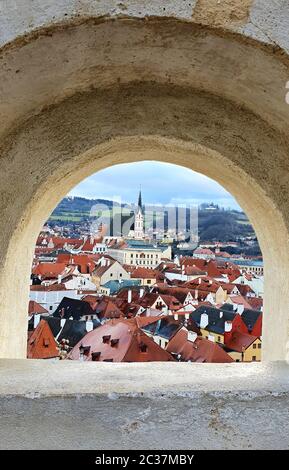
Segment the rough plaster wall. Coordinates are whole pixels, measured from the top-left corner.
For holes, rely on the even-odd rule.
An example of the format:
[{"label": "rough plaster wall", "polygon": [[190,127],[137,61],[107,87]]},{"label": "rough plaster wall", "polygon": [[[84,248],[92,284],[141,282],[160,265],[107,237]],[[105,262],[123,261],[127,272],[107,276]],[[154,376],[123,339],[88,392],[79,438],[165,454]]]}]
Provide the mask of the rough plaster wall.
[{"label": "rough plaster wall", "polygon": [[72,18],[99,17],[108,17],[115,18],[123,16],[138,18],[150,17],[173,18],[188,21],[197,19],[201,23],[216,26],[221,25],[225,30],[240,31],[248,37],[253,37],[265,43],[277,44],[288,50],[288,25],[289,19],[288,0],[145,0],[125,0],[121,2],[117,0],[50,0],[46,2],[41,0],[0,0],[0,45],[13,41],[15,38],[48,25],[70,22]]},{"label": "rough plaster wall", "polygon": [[[232,191],[252,219],[263,248],[266,265],[266,286],[278,289],[278,298],[266,295],[265,306],[273,317],[265,322],[265,333],[270,331],[274,316],[279,318],[278,331],[279,345],[270,334],[265,334],[264,344],[270,345],[271,359],[284,358],[288,326],[288,307],[285,294],[288,289],[288,123],[289,108],[285,101],[285,84],[288,79],[288,60],[282,49],[286,48],[286,35],[281,33],[288,22],[283,2],[274,2],[267,15],[263,5],[256,0],[251,6],[244,2],[211,2],[209,8],[206,1],[192,2],[105,2],[64,0],[60,2],[0,2],[2,18],[0,35],[2,42],[0,81],[1,85],[0,132],[6,137],[2,144],[0,202],[2,220],[1,315],[1,355],[23,355],[25,348],[25,302],[28,292],[25,278],[29,273],[33,244],[42,222],[59,199],[78,179],[108,164],[158,155],[160,159],[178,162],[214,177]],[[232,31],[242,31],[251,38],[233,35]],[[6,320],[12,309],[16,312],[9,324]],[[10,277],[15,279],[15,288],[11,292]],[[278,11],[282,17],[281,29],[277,23]],[[192,147],[182,148],[191,142]],[[19,336],[14,335],[18,326]],[[137,143],[142,142],[143,150]]]},{"label": "rough plaster wall", "polygon": [[236,0],[198,0],[194,9],[192,17],[195,21],[205,24],[220,27],[225,27],[229,25],[237,25],[246,24],[249,18],[250,8],[253,2],[252,0],[242,0],[244,1]]}]

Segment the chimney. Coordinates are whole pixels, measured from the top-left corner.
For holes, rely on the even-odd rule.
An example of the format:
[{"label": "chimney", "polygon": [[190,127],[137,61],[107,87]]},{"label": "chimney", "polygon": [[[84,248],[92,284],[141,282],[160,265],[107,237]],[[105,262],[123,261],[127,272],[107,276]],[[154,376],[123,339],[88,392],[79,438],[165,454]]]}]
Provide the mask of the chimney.
[{"label": "chimney", "polygon": [[58,276],[58,284],[61,284],[61,280],[62,278],[60,274]]},{"label": "chimney", "polygon": [[223,312],[221,310],[220,312],[220,318],[224,317],[223,316]]},{"label": "chimney", "polygon": [[61,318],[60,323],[61,328],[63,328],[66,322],[66,319]]},{"label": "chimney", "polygon": [[237,314],[238,312],[241,316],[244,311],[244,305],[242,304],[238,305],[237,306]]},{"label": "chimney", "polygon": [[199,284],[201,284],[201,278],[199,278],[198,281]]},{"label": "chimney", "polygon": [[224,324],[225,330],[225,332],[230,332],[232,329],[232,322],[228,321],[225,321],[225,326]]},{"label": "chimney", "polygon": [[127,303],[131,303],[132,299],[132,291],[130,288],[128,291]]},{"label": "chimney", "polygon": [[144,294],[144,288],[141,288],[139,292],[139,298],[142,298]]},{"label": "chimney", "polygon": [[204,329],[205,328],[206,328],[209,322],[208,315],[209,314],[203,313],[202,312],[200,319],[200,328]]},{"label": "chimney", "polygon": [[86,331],[89,332],[93,330],[93,322],[91,321],[86,321]]},{"label": "chimney", "polygon": [[178,321],[176,320],[178,320],[178,315],[176,312],[174,315],[174,320]]},{"label": "chimney", "polygon": [[190,331],[188,331],[188,335],[187,337],[188,341],[189,341],[193,343],[194,343],[197,338],[197,336],[198,336],[196,332]]},{"label": "chimney", "polygon": [[34,323],[34,329],[37,327],[40,321],[40,316],[39,314],[35,314],[33,319]]}]

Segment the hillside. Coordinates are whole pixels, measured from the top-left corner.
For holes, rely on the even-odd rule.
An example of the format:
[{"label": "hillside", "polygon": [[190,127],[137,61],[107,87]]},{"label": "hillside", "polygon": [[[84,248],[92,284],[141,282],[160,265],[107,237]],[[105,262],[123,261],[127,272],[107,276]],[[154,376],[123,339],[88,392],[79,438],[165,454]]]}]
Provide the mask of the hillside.
[{"label": "hillside", "polygon": [[[213,211],[207,210],[202,204],[198,211],[198,221],[200,241],[235,241],[242,237],[255,237],[254,231],[245,214],[235,210],[225,210],[216,206]],[[112,219],[110,211],[114,203],[116,208],[116,217],[120,217],[120,212],[122,212],[122,223],[132,214],[131,209],[108,200],[102,199],[88,199],[80,197],[65,197],[52,213],[49,221],[52,225],[56,224],[68,227],[72,224],[74,228],[90,221],[92,216],[100,216],[100,212],[91,210],[95,206],[102,206],[108,209],[102,211],[102,216]],[[167,217],[165,213],[165,229],[167,229]],[[186,217],[188,223],[189,221],[189,212],[187,210]]]}]

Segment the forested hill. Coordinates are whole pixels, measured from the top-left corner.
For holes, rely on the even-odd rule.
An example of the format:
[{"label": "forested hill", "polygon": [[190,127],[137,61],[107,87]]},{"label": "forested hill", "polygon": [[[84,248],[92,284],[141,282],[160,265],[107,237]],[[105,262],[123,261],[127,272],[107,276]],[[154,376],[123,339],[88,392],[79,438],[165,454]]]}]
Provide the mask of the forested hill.
[{"label": "forested hill", "polygon": [[94,205],[99,204],[106,205],[111,208],[114,203],[111,201],[103,199],[89,199],[81,197],[65,197],[56,208],[53,213],[53,215],[58,215],[64,212],[69,212],[82,213],[89,214],[91,209]]}]

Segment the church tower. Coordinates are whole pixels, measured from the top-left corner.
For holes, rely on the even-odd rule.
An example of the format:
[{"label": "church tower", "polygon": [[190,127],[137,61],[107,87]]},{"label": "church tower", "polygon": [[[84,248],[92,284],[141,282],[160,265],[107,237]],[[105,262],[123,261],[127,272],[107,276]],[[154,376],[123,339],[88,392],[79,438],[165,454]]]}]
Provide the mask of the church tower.
[{"label": "church tower", "polygon": [[137,239],[143,239],[144,237],[144,219],[142,203],[142,198],[141,191],[140,189],[138,200],[138,204],[137,208],[135,212],[134,223],[134,238]]}]

